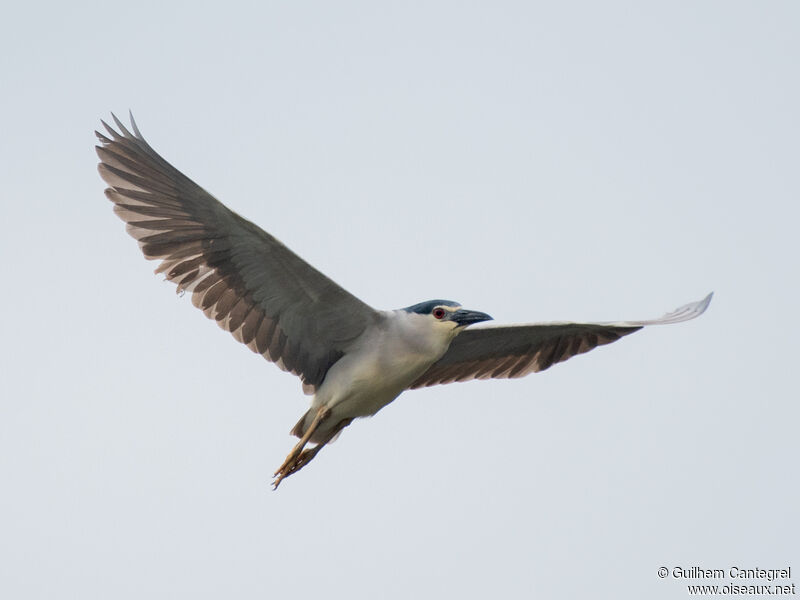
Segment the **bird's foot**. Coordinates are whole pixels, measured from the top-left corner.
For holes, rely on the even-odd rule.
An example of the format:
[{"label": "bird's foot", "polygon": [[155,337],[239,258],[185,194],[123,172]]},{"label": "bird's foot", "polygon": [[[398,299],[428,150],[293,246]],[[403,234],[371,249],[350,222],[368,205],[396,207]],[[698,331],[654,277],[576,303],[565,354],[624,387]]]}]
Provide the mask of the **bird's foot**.
[{"label": "bird's foot", "polygon": [[[324,407],[318,410],[307,430],[288,455],[282,464],[273,475],[276,479],[273,483],[273,489],[276,489],[282,480],[301,468],[316,454],[323,444],[319,444],[311,449],[304,451],[304,449],[321,423],[330,416],[330,410]],[[311,457],[303,458],[304,454],[313,450]]]},{"label": "bird's foot", "polygon": [[302,452],[293,456],[290,462],[285,461],[274,475],[275,479],[273,482],[273,490],[277,489],[282,480],[302,469],[307,464],[315,457],[324,444],[319,444],[313,447],[304,449]]},{"label": "bird's foot", "polygon": [[[274,473],[273,490],[277,489],[282,480],[295,473],[301,469],[311,461],[325,445],[335,438],[341,430],[347,426],[353,421],[352,417],[341,421],[326,435],[324,439],[311,448],[302,449],[307,440],[302,444],[298,443],[278,470]],[[326,412],[319,422],[328,416],[330,412]],[[306,434],[302,437],[306,438]]]}]

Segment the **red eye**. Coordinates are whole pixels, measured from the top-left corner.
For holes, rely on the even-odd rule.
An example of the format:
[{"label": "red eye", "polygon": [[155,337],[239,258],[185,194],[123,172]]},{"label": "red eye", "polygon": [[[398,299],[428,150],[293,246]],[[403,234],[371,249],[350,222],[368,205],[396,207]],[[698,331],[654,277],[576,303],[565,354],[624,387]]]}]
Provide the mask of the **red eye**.
[{"label": "red eye", "polygon": [[432,314],[436,319],[441,320],[445,315],[445,311],[442,307],[438,307],[433,310]]}]

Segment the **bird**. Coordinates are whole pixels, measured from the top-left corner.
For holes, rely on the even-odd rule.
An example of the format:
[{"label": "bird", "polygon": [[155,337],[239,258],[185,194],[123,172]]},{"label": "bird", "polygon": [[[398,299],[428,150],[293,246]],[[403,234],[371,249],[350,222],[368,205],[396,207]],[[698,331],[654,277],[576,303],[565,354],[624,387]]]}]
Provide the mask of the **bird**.
[{"label": "bird", "polygon": [[312,396],[310,406],[290,432],[299,439],[273,475],[273,489],[301,469],[356,419],[376,414],[405,391],[447,383],[496,378],[518,378],[536,372],[650,326],[677,323],[695,318],[706,310],[714,293],[653,320],[590,323],[560,322],[504,325],[486,324],[493,317],[450,300],[434,299],[396,310],[376,310],[334,282],[260,227],[235,213],[169,163],[146,142],[130,112],[130,130],[112,113],[114,128],[101,119],[103,133],[96,131],[99,174],[108,186],[104,193],[147,259],[160,261],[155,271],[176,285],[176,293],[190,293],[192,303],[247,347],[301,380],[303,392]]}]

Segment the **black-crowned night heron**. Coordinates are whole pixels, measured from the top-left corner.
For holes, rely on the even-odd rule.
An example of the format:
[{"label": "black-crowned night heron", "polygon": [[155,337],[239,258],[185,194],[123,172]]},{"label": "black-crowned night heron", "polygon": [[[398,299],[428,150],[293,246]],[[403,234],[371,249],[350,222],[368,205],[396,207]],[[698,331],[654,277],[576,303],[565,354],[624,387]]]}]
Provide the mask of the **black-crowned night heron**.
[{"label": "black-crowned night heron", "polygon": [[321,449],[356,418],[373,415],[408,389],[476,379],[521,377],[613,341],[649,325],[675,323],[698,317],[707,308],[712,295],[654,320],[605,323],[554,323],[466,328],[470,325],[492,319],[487,314],[465,309],[453,301],[433,300],[396,310],[382,311],[373,309],[329,279],[259,227],[236,214],[164,160],[143,138],[131,116],[132,133],[114,116],[118,132],[104,123],[108,135],[98,133],[99,172],[109,187],[105,193],[148,259],[162,261],[156,270],[177,285],[177,292],[191,291],[192,303],[252,350],[301,378],[304,393],[313,395],[311,407],[290,432],[300,439],[275,474],[274,486],[306,465]]}]

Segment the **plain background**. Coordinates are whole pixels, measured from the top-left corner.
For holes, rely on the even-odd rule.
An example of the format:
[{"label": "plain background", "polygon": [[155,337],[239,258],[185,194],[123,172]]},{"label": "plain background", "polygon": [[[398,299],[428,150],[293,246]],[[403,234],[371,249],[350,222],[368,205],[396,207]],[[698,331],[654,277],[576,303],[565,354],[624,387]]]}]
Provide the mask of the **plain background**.
[{"label": "plain background", "polygon": [[[796,2],[724,2],[254,2],[18,3],[4,12],[0,29],[0,172],[3,232],[0,365],[0,595],[4,598],[680,598],[687,582],[657,578],[659,566],[800,568],[797,359],[800,9]],[[308,468],[272,493],[269,478],[293,443],[287,432],[308,406],[297,381],[239,345],[154,275],[104,197],[93,148],[99,119],[131,109],[148,141],[174,164],[239,213],[253,220],[359,297],[378,308],[406,306],[429,298],[449,298],[505,321],[648,319],[715,291],[709,312],[691,323],[650,329],[527,379],[460,384],[407,393],[371,420],[356,422]]]}]

